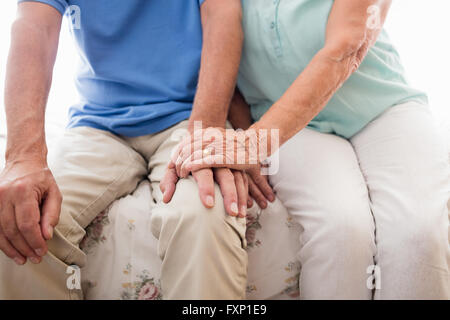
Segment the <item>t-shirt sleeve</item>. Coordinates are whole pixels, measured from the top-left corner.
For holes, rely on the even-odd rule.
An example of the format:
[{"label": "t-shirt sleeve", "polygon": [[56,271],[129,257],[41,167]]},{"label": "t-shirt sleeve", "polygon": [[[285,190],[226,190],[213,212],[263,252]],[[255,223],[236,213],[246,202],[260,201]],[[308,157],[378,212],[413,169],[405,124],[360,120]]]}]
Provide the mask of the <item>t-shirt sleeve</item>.
[{"label": "t-shirt sleeve", "polygon": [[[66,0],[18,0],[18,3],[25,2],[36,2],[43,3],[49,5],[53,7],[61,13],[63,16],[68,6],[68,4]],[[198,1],[202,2],[205,0],[200,0]]]}]

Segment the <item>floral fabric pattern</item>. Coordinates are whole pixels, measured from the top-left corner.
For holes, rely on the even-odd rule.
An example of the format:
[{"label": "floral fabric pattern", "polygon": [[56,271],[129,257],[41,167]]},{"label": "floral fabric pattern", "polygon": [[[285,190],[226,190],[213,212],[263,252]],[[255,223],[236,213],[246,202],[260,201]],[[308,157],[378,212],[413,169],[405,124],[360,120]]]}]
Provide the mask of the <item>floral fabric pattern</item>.
[{"label": "floral fabric pattern", "polygon": [[103,230],[110,222],[108,217],[109,211],[108,209],[100,213],[92,222],[86,229],[86,234],[80,244],[80,248],[86,253],[88,253],[98,244],[107,240],[105,236],[104,237]]},{"label": "floral fabric pattern", "polygon": [[[136,281],[130,282],[126,282],[122,284],[123,290],[120,296],[122,300],[162,300],[162,295],[160,287],[160,284],[155,281],[154,277],[150,277],[150,272],[147,270],[143,270],[137,277]],[[127,264],[127,265],[123,273],[128,274],[132,268],[131,264]]]},{"label": "floral fabric pattern", "polygon": [[[87,264],[82,270],[82,286],[86,299],[149,300],[158,300],[163,298],[160,283],[160,274],[161,262],[157,252],[157,241],[151,233],[149,228],[153,203],[149,181],[143,181],[133,194],[115,201],[110,207],[99,215],[86,230],[86,235],[80,245],[87,256]],[[255,206],[248,210],[246,238],[249,261],[247,299],[299,299],[299,286],[300,264],[295,257],[299,247],[299,227],[292,220],[283,206],[278,201],[263,210]]]}]

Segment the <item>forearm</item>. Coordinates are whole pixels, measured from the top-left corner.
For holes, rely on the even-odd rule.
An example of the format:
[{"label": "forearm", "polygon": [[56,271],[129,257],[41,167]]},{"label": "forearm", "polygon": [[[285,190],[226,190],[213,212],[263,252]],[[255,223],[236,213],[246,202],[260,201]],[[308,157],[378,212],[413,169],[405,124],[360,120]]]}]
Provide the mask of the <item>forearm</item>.
[{"label": "forearm", "polygon": [[[346,72],[344,64],[332,61],[327,57],[325,52],[320,51],[313,59],[308,66],[283,95],[263,116],[263,117],[251,127],[257,131],[260,129],[279,129],[279,144],[281,145],[306,126],[323,108],[343,83],[344,81]],[[271,141],[268,141],[269,146]]]},{"label": "forearm", "polygon": [[[359,1],[343,0],[336,0],[328,20],[326,41],[324,48],[319,51],[304,70],[285,93],[258,122],[253,125],[253,129],[279,129],[279,145],[283,144],[308,124],[326,105],[336,92],[344,83],[359,67],[371,46],[375,43],[386,17],[391,1],[387,0],[363,0]],[[368,23],[371,10],[367,10],[375,4],[379,10],[379,20],[377,25],[373,26]],[[270,140],[267,144],[270,151]]]},{"label": "forearm", "polygon": [[45,164],[47,152],[44,129],[45,107],[51,83],[52,70],[56,54],[57,43],[54,43],[45,28],[38,27],[33,23],[20,18],[13,24],[11,45],[6,74],[5,97],[5,107],[7,122],[7,145],[5,158],[7,163],[28,160],[35,160]]},{"label": "forearm", "polygon": [[201,63],[197,92],[194,102],[192,113],[190,119],[190,127],[192,128],[195,121],[202,121],[203,127],[224,127],[227,117],[229,107],[236,83],[237,74],[239,66],[242,47],[243,35],[241,21],[241,9],[239,0],[222,1],[220,0],[207,0],[202,6],[203,44]]}]

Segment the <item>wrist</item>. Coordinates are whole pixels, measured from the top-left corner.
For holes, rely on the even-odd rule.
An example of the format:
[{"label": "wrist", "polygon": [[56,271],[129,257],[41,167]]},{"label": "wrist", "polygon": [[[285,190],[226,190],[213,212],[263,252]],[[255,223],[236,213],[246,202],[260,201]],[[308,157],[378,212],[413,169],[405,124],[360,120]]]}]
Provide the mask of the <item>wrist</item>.
[{"label": "wrist", "polygon": [[189,120],[188,125],[188,132],[192,132],[196,129],[204,129],[212,127],[217,128],[225,128],[226,120],[213,120],[198,118],[192,118],[192,116]]},{"label": "wrist", "polygon": [[12,149],[7,149],[5,156],[5,165],[14,165],[22,163],[33,163],[39,166],[43,167],[47,167],[47,146],[43,146],[34,150],[28,150],[20,149],[22,150]]},{"label": "wrist", "polygon": [[259,127],[257,123],[255,123],[245,130],[246,142],[247,149],[249,153],[251,159],[256,159],[258,163],[262,163],[265,160],[270,156],[271,152],[270,130],[265,129]]}]

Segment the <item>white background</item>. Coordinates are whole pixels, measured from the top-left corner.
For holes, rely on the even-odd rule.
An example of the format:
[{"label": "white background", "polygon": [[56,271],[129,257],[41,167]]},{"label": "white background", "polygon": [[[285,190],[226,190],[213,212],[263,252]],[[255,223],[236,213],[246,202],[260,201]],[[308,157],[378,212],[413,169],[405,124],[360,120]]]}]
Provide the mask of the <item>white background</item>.
[{"label": "white background", "polygon": [[[408,78],[415,87],[425,90],[429,94],[430,103],[438,121],[443,125],[450,135],[450,84],[449,80],[450,66],[450,0],[394,0],[392,8],[386,24],[386,28],[399,51],[407,71]],[[77,95],[73,83],[76,67],[77,55],[68,30],[68,22],[64,21],[52,88],[47,109],[47,129],[63,128],[67,118],[67,108],[77,100]],[[0,135],[6,133],[3,100],[3,93],[6,61],[9,45],[9,39],[10,25],[14,18],[16,9],[16,0],[0,0]]]}]

